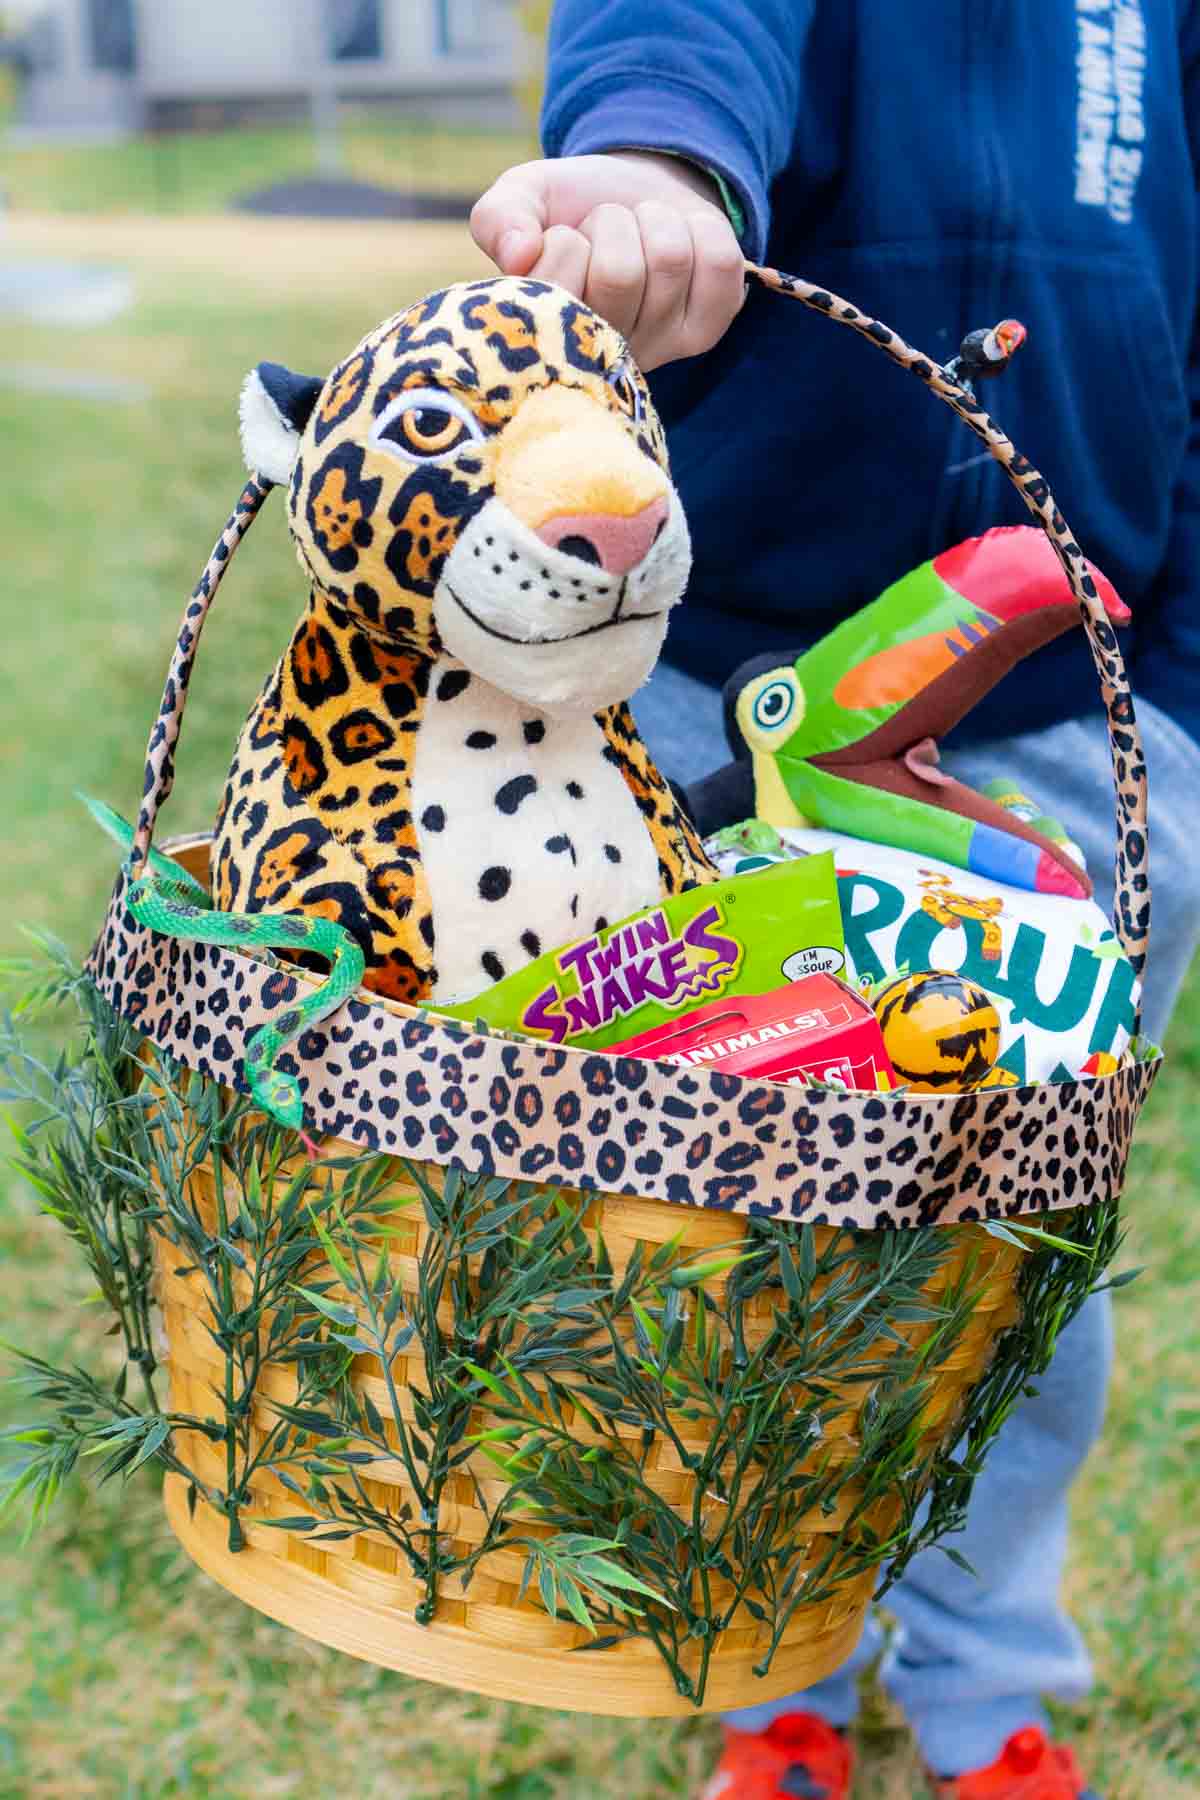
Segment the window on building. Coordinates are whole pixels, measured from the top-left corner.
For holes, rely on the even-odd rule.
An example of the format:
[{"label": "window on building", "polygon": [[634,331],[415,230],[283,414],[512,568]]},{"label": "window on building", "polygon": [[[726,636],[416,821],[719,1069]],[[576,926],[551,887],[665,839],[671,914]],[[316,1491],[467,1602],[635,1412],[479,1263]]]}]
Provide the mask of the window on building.
[{"label": "window on building", "polygon": [[383,55],[382,35],[381,0],[326,0],[328,39],[332,61],[379,60]]},{"label": "window on building", "polygon": [[501,49],[505,42],[503,0],[434,0],[434,40],[438,54],[445,56],[484,56]]},{"label": "window on building", "polygon": [[133,0],[87,0],[87,25],[91,62],[94,69],[121,74],[133,74],[136,64],[136,33]]}]

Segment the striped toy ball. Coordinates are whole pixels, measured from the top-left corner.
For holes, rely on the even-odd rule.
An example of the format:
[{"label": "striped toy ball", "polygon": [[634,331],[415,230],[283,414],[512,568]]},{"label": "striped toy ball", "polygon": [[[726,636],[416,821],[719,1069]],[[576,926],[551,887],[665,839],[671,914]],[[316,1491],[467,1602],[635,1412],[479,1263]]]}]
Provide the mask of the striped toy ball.
[{"label": "striped toy ball", "polygon": [[890,1059],[899,1082],[918,1092],[943,1093],[967,1091],[982,1083],[1000,1053],[1000,1018],[990,998],[981,987],[957,974],[933,970],[894,976],[875,991],[872,1001]]}]

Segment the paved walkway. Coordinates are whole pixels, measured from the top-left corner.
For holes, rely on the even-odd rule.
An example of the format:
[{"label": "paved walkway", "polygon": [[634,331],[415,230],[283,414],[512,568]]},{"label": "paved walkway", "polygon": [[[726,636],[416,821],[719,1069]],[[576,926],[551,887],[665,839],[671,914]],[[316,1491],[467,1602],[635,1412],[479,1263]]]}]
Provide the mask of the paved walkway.
[{"label": "paved walkway", "polygon": [[408,192],[345,177],[312,176],[291,179],[239,197],[234,204],[239,211],[283,217],[341,220],[467,221],[474,201],[467,195]]},{"label": "paved walkway", "polygon": [[72,328],[106,324],[121,315],[133,301],[134,286],[131,276],[122,269],[47,260],[29,260],[7,256],[0,250],[0,316],[17,315],[38,322]]}]

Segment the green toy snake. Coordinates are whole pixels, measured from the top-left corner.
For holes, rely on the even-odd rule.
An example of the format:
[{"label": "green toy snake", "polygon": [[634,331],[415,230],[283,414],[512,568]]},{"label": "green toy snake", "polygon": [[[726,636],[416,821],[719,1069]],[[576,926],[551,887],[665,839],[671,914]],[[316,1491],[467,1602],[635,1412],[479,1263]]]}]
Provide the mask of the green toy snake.
[{"label": "green toy snake", "polygon": [[[147,857],[152,872],[132,879],[126,903],[137,922],[156,932],[232,948],[303,950],[330,960],[330,974],[322,984],[280,1016],[260,1027],[246,1048],[243,1070],[251,1098],[279,1123],[301,1132],[304,1120],[300,1086],[295,1077],[275,1067],[278,1057],[299,1035],[337,1010],[358,989],[366,963],[361,948],[344,928],[327,920],[293,914],[272,916],[217,912],[205,888],[172,860],[151,848]],[[127,851],[133,847],[134,831],[127,821],[100,801],[81,795],[97,823]]]}]

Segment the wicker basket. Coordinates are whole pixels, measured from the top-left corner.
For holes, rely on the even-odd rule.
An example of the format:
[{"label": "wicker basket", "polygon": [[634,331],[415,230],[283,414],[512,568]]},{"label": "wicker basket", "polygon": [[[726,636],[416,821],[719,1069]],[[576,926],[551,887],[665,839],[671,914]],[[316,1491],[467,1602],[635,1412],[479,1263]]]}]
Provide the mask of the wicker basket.
[{"label": "wicker basket", "polygon": [[[999,1336],[1018,1317],[1018,1252],[982,1224],[1074,1199],[1112,1202],[1120,1192],[1132,1130],[1158,1064],[1148,1057],[1098,1080],[960,1096],[905,1098],[786,1090],[475,1034],[375,999],[348,1002],[338,1029],[291,1062],[327,1152],[405,1154],[435,1183],[452,1164],[516,1182],[535,1180],[573,1197],[620,1270],[640,1243],[651,1250],[673,1237],[698,1254],[745,1235],[756,1212],[798,1222],[823,1246],[839,1228],[955,1226],[922,1293],[932,1300],[963,1278],[974,1296],[971,1317],[947,1354],[931,1357],[913,1462],[920,1467],[955,1436],[965,1398],[986,1368]],[[180,1540],[202,1569],[253,1606],[316,1639],[385,1666],[503,1698],[587,1711],[655,1717],[696,1710],[647,1641],[627,1638],[583,1656],[584,1627],[547,1611],[533,1588],[520,1598],[523,1558],[502,1545],[486,1554],[467,1590],[447,1579],[430,1623],[413,1618],[422,1593],[384,1534],[364,1529],[321,1544],[267,1522],[295,1511],[295,1500],[272,1473],[255,1475],[241,1514],[248,1547],[230,1550],[227,1521],[174,1475],[167,1478],[167,1513]],[[227,1083],[248,1024],[288,1004],[304,974],[284,972],[246,952],[181,945],[134,924],[119,881],[90,968],[113,1006],[191,1071]],[[865,336],[942,396],[997,455],[1057,548],[1091,636],[1113,736],[1118,808],[1118,935],[1140,970],[1148,927],[1144,766],[1121,661],[1077,547],[1044,484],[964,388],[889,331],[835,297],[784,276],[769,281]],[[834,1542],[847,1570],[832,1597],[794,1610],[766,1674],[756,1676],[770,1633],[742,1606],[711,1650],[702,1708],[721,1709],[798,1690],[835,1670],[857,1641],[875,1578],[861,1545],[893,1533],[901,1503],[887,1493],[863,1510],[848,1487],[833,1510],[805,1513],[786,1548],[803,1538],[805,1563],[816,1564]],[[160,1240],[160,1278],[174,1411],[211,1419],[223,1372],[200,1273]],[[503,1486],[491,1462],[475,1455],[454,1477],[436,1527],[459,1552],[482,1541],[486,1511]],[[361,1103],[378,1069],[444,1084],[448,1117],[480,1122],[471,1136],[417,1111],[387,1128]],[[856,1460],[869,1390],[847,1380],[827,1407],[820,1455],[827,1466]],[[660,1436],[645,1465],[651,1486],[682,1516],[701,1517],[708,1505],[683,1457]],[[139,834],[143,851],[170,781],[178,719],[165,704],[153,741]],[[565,1096],[581,1103],[577,1159],[569,1163],[519,1101],[524,1094],[546,1113]],[[259,1434],[297,1392],[291,1368],[267,1362],[259,1378],[251,1419]],[[638,1092],[642,1155],[617,1162],[602,1118],[629,1105],[620,1084]],[[197,592],[210,598],[230,550],[263,497],[252,482]],[[415,1218],[408,1233],[388,1240],[388,1261],[410,1291],[428,1225]],[[223,1474],[213,1442],[195,1432],[179,1434],[184,1460],[217,1489]],[[409,1496],[400,1459],[373,1466],[369,1479],[380,1503],[398,1510]],[[216,1229],[210,1175],[191,1176],[188,1199],[200,1222]],[[747,1148],[738,1180],[714,1176],[721,1142]],[[207,876],[207,839],[174,846],[180,864]],[[351,1382],[359,1394],[380,1387],[379,1364],[358,1355]],[[424,1367],[416,1350],[394,1366],[402,1402]],[[918,1320],[899,1327],[901,1342],[916,1346],[932,1328]],[[190,663],[173,666],[170,693],[185,692]],[[392,1192],[400,1200],[413,1179],[397,1161]],[[765,1332],[776,1300],[763,1297],[757,1329]],[[486,1429],[491,1414],[481,1401],[471,1424]],[[879,1363],[899,1350],[881,1335]],[[192,656],[199,623],[180,640]],[[683,1446],[698,1428],[678,1421]]]},{"label": "wicker basket", "polygon": [[[500,1549],[485,1557],[466,1592],[446,1581],[430,1625],[413,1623],[422,1587],[397,1561],[397,1550],[378,1534],[364,1531],[323,1547],[258,1521],[296,1512],[296,1499],[270,1474],[255,1479],[252,1504],[241,1517],[249,1547],[233,1555],[227,1547],[227,1521],[202,1502],[190,1517],[179,1477],[168,1478],[167,1507],[174,1530],[199,1565],[246,1601],[311,1637],[385,1666],[509,1700],[601,1713],[649,1716],[691,1713],[695,1703],[679,1694],[656,1650],[643,1639],[578,1657],[589,1640],[583,1626],[547,1614],[534,1590],[517,1600],[524,1555]],[[871,1571],[841,1583],[836,1600],[796,1610],[765,1678],[753,1675],[771,1635],[747,1613],[723,1632],[709,1668],[704,1709],[726,1708],[795,1691],[835,1670],[857,1641],[876,1576]],[[964,1394],[984,1370],[997,1334],[1016,1318],[1015,1269],[1021,1253],[973,1226],[954,1232],[954,1248],[924,1294],[934,1301],[973,1259],[976,1299],[970,1323],[936,1374],[921,1423],[921,1456],[951,1431]],[[224,1365],[210,1333],[206,1289],[198,1274],[178,1275],[175,1248],[162,1245],[159,1288],[168,1341],[172,1409],[204,1416],[221,1386]],[[748,1231],[745,1220],[616,1196],[600,1196],[588,1202],[586,1224],[600,1229],[618,1274],[639,1242],[649,1251],[679,1235],[688,1252],[706,1253]],[[441,1522],[456,1551],[480,1543],[486,1524],[474,1483],[491,1503],[501,1485],[491,1464],[480,1454],[458,1474]],[[895,1522],[895,1504],[882,1500],[848,1533],[849,1492],[832,1514],[815,1509],[807,1521],[814,1564],[831,1536],[843,1534],[847,1558],[864,1529],[885,1533]],[[853,1456],[866,1388],[860,1383],[844,1387],[820,1446],[823,1460],[835,1463]],[[685,1517],[692,1513],[694,1478],[661,1438],[648,1465],[648,1483]],[[391,1240],[388,1257],[411,1291],[427,1226],[414,1220],[404,1236]],[[267,1367],[256,1398],[264,1430],[272,1421],[270,1403],[295,1400],[296,1378],[287,1368]],[[414,1498],[399,1462],[370,1472],[377,1499],[395,1511]],[[199,1475],[221,1483],[222,1450],[194,1433],[182,1452]],[[385,1409],[386,1397],[378,1363],[364,1356],[356,1361],[354,1383]],[[211,1229],[216,1227],[211,1175],[193,1177],[193,1205]],[[398,1386],[423,1378],[419,1352],[393,1365]],[[678,1423],[684,1446],[701,1450],[696,1425]],[[929,1326],[911,1326],[907,1341],[919,1343]],[[817,1228],[818,1246],[834,1236],[831,1228]],[[764,1322],[778,1300],[759,1302]],[[474,1430],[494,1422],[481,1410]],[[409,1185],[397,1177],[396,1198]]]}]

